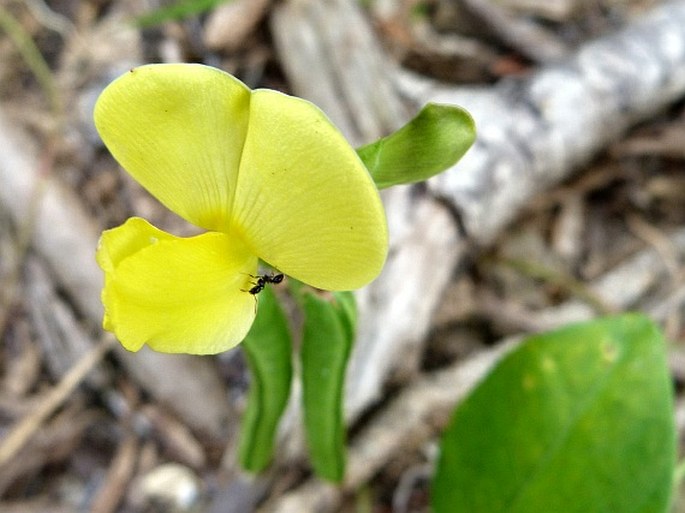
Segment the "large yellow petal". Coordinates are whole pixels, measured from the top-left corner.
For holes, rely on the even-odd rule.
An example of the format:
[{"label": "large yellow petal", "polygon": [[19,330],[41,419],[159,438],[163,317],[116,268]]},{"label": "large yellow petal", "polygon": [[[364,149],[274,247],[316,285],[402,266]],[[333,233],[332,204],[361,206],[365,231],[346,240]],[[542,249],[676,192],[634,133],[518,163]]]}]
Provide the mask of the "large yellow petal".
[{"label": "large yellow petal", "polygon": [[128,350],[137,351],[145,344],[158,351],[174,353],[211,354],[227,350],[241,342],[249,330],[255,316],[257,298],[247,292],[257,268],[257,258],[238,240],[221,233],[211,232],[188,238],[180,238],[159,230],[140,218],[131,218],[122,226],[103,232],[97,254],[98,263],[105,272],[105,286],[102,296],[106,312],[103,324],[106,329],[113,332]]},{"label": "large yellow petal", "polygon": [[248,122],[250,91],[244,84],[230,75],[215,68],[192,64],[154,64],[135,68],[110,84],[103,92],[96,103],[94,117],[96,127],[107,147],[120,164],[144,187],[170,209],[190,222],[209,230],[225,231],[229,225],[228,218]]},{"label": "large yellow petal", "polygon": [[330,290],[354,289],[366,284],[379,274],[387,254],[387,230],[384,210],[376,187],[356,153],[342,135],[319,109],[307,101],[268,90],[257,90],[252,93],[249,127],[239,174],[234,204],[234,228],[244,239],[252,251],[275,268],[313,286]]}]

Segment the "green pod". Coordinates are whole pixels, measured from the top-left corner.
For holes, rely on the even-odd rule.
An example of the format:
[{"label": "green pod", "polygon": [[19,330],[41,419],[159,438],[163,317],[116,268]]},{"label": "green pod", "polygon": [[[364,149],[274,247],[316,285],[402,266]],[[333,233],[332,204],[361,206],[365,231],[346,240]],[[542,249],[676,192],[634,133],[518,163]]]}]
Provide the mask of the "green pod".
[{"label": "green pod", "polygon": [[265,469],[272,459],[277,427],[288,400],[292,378],[292,341],[286,317],[271,288],[267,287],[260,294],[258,315],[242,346],[251,374],[251,381],[246,410],[242,421],[238,452],[238,457],[241,465],[245,470],[256,473]]},{"label": "green pod", "polygon": [[450,168],[462,157],[475,141],[476,133],[475,124],[468,112],[459,107],[429,103],[408,123],[395,132],[374,142],[357,149],[358,154],[366,166],[379,189],[395,185],[413,183],[425,180]]},{"label": "green pod", "polygon": [[315,472],[319,477],[334,482],[340,482],[344,476],[345,466],[345,432],[343,408],[345,371],[353,341],[356,321],[356,310],[353,293],[349,292],[335,292],[331,301],[312,293],[303,293],[302,304],[305,315],[303,330],[301,351],[304,417],[307,441],[311,462]]}]

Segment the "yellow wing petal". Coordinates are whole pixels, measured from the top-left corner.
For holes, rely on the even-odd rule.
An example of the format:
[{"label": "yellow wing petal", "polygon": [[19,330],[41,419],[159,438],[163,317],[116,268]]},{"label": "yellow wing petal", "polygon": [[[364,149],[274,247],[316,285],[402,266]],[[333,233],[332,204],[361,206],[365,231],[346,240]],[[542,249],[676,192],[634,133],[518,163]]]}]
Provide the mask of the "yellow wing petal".
[{"label": "yellow wing petal", "polygon": [[171,210],[192,223],[209,230],[223,231],[227,228],[233,194],[248,122],[250,90],[236,78],[215,68],[192,64],[154,64],[135,68],[112,83],[103,91],[95,106],[94,117],[96,127],[106,145],[118,162],[145,188]]},{"label": "yellow wing petal", "polygon": [[248,133],[243,154],[234,203],[234,228],[258,256],[279,270],[313,286],[330,290],[354,289],[366,284],[379,274],[387,254],[387,229],[383,207],[376,188],[365,167],[343,136],[317,107],[307,101],[268,90],[256,90],[252,95]]},{"label": "yellow wing petal", "polygon": [[189,238],[179,238],[159,230],[140,218],[132,218],[123,225],[103,233],[97,253],[97,261],[105,272],[105,286],[102,296],[106,313],[104,323],[105,329],[112,331],[128,350],[137,351],[145,344],[158,351],[173,353],[212,354],[227,350],[241,342],[255,319],[256,297],[245,291],[250,289],[250,275],[256,272],[257,260],[240,241],[221,233],[212,232]]}]

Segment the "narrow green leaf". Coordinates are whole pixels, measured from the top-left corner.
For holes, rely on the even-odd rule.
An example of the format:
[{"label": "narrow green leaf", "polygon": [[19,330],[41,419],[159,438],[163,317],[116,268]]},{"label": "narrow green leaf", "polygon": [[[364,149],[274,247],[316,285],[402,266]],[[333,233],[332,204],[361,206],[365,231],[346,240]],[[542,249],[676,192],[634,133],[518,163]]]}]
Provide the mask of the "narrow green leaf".
[{"label": "narrow green leaf", "polygon": [[218,5],[233,0],[179,0],[170,5],[156,9],[146,14],[140,16],[135,20],[135,24],[142,28],[146,28],[158,25],[167,21],[180,20],[209,11]]},{"label": "narrow green leaf", "polygon": [[251,381],[246,410],[242,422],[238,453],[240,464],[246,471],[260,472],[269,464],[272,458],[276,429],[288,399],[292,377],[292,363],[291,359],[292,345],[290,333],[286,318],[271,288],[267,287],[260,294],[258,315],[242,346],[251,374]]},{"label": "narrow green leaf", "polygon": [[345,468],[345,433],[343,411],[343,396],[345,372],[354,334],[356,316],[353,296],[351,292],[335,293],[333,301],[329,301],[312,293],[304,293],[302,300],[305,317],[303,329],[301,354],[303,391],[304,419],[311,462],[315,472],[319,477],[335,482],[341,482]]},{"label": "narrow green leaf", "polygon": [[668,507],[675,462],[675,432],[672,402],[672,388],[666,364],[664,340],[652,322],[642,315],[623,315],[569,327],[553,333],[533,337],[501,362],[456,411],[442,440],[441,455],[433,485],[432,503],[436,513],[548,513],[552,512],[663,513]]},{"label": "narrow green leaf", "polygon": [[466,152],[474,142],[476,134],[474,121],[469,113],[459,107],[429,103],[407,124],[392,134],[356,150],[358,154],[368,169],[378,188],[384,188],[394,185],[412,183],[422,181],[442,172],[455,164]]}]

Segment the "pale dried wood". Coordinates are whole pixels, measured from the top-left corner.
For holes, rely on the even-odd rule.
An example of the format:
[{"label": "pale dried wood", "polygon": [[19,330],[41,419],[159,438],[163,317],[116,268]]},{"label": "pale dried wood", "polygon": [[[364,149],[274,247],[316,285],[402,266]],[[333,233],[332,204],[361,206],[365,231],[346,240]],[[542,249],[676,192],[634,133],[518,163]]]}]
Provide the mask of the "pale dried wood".
[{"label": "pale dried wood", "polygon": [[133,435],[129,434],[120,443],[113,457],[103,482],[95,494],[90,507],[90,511],[97,513],[112,513],[116,512],[119,504],[123,501],[128,484],[135,474],[135,468],[139,453],[139,444],[137,438]]},{"label": "pale dried wood", "polygon": [[522,79],[505,80],[493,88],[481,89],[455,88],[435,83],[421,87],[417,81],[408,81],[405,92],[421,104],[430,101],[461,104],[471,112],[477,123],[479,139],[458,167],[431,180],[430,188],[435,195],[445,199],[459,211],[468,235],[483,244],[491,242],[534,195],[558,183],[635,123],[658,112],[685,94],[685,2],[667,2],[622,31],[583,46],[571,59]]},{"label": "pale dried wood", "polygon": [[[434,201],[418,193],[402,201],[388,201],[387,212],[391,229],[391,249],[386,270],[361,296],[362,312],[357,345],[352,356],[347,391],[348,412],[351,419],[381,397],[386,378],[396,367],[417,368],[419,363],[408,361],[406,354],[419,355],[432,318],[422,305],[439,302],[446,276],[463,262],[467,244],[490,244],[533,196],[562,181],[635,122],[649,117],[685,94],[685,2],[666,2],[620,32],[584,46],[568,60],[520,79],[506,80],[493,87],[463,88],[424,79],[399,70],[385,54],[356,2],[349,0],[294,0],[277,8],[272,25],[282,64],[297,94],[318,103],[353,142],[367,141],[394,127],[396,116],[390,124],[377,117],[379,93],[384,106],[408,102],[415,109],[429,101],[463,105],[473,114],[480,134],[474,147],[455,168],[429,181],[430,195],[447,203],[459,216],[467,235],[435,239],[428,220],[410,216],[404,229],[419,234],[407,263],[397,263],[405,250],[392,229],[418,203]],[[410,286],[412,274],[424,277],[420,287]],[[411,334],[406,333],[407,319],[411,320]],[[388,304],[399,305],[390,315]]]},{"label": "pale dried wood", "polygon": [[[57,380],[66,375],[82,355],[88,352],[93,346],[92,338],[86,331],[75,315],[73,309],[57,293],[51,276],[39,259],[34,256],[26,261],[26,289],[28,308],[36,334],[35,339],[47,368],[52,377]],[[109,377],[101,368],[95,367],[85,379],[87,383],[95,387],[105,385]]]},{"label": "pale dried wood", "polygon": [[498,3],[504,7],[513,11],[517,10],[525,14],[543,17],[560,22],[567,21],[581,9],[586,3],[582,0],[499,0]]},{"label": "pale dried wood", "polygon": [[[589,284],[588,288],[605,302],[619,310],[631,309],[641,304],[657,320],[664,320],[669,313],[682,304],[682,288],[671,274],[669,260],[664,258],[659,249],[655,247],[650,247],[637,253],[615,267],[611,271]],[[535,313],[535,320],[538,330],[552,329],[566,323],[588,320],[597,314],[591,306],[577,299],[572,299],[561,304]],[[681,229],[669,235],[667,240],[670,248],[681,260],[685,252],[685,229]],[[676,289],[668,293],[667,297],[651,297],[652,307],[646,302],[645,297],[657,283],[664,281],[673,284]]]},{"label": "pale dried wood", "polygon": [[83,355],[57,385],[46,393],[41,401],[33,411],[12,426],[0,443],[0,466],[4,465],[20,451],[27,442],[34,436],[41,426],[64,402],[72,393],[90,371],[95,367],[114,344],[114,340],[112,336],[107,336],[87,353]]},{"label": "pale dried wood", "polygon": [[0,389],[5,396],[14,402],[23,403],[31,390],[36,388],[40,381],[41,373],[41,351],[32,341],[32,336],[30,324],[22,319],[16,322],[14,326],[14,349],[6,352],[3,359],[4,375],[0,383]]},{"label": "pale dried wood", "polygon": [[36,433],[32,444],[25,446],[9,464],[0,465],[0,496],[4,496],[13,483],[22,477],[34,475],[44,466],[63,462],[70,457],[83,438],[85,430],[96,422],[99,414],[94,410],[82,410],[80,405],[73,403],[60,412]]},{"label": "pale dried wood", "polygon": [[211,12],[208,18],[203,35],[204,42],[211,50],[222,50],[226,52],[232,52],[238,50],[245,40],[256,27],[266,13],[270,4],[270,0],[238,0],[219,6]]},{"label": "pale dried wood", "polygon": [[368,23],[355,2],[295,0],[277,7],[272,14],[272,30],[281,61],[285,67],[290,83],[297,93],[309,99],[322,108],[355,145],[370,141],[399,126],[407,119],[409,112],[398,97],[391,78],[395,71],[392,61],[385,57]]},{"label": "pale dried wood", "polygon": [[73,513],[73,506],[69,504],[65,505],[57,504],[53,496],[48,493],[44,493],[38,498],[34,498],[24,501],[3,501],[3,513]]},{"label": "pale dried wood", "polygon": [[[610,307],[612,311],[638,310],[643,311],[652,317],[655,321],[663,323],[685,303],[685,274],[681,272],[674,276],[672,272],[670,258],[682,259],[685,254],[685,230],[681,229],[665,235],[669,251],[669,258],[664,258],[663,250],[652,245],[635,253],[616,265],[608,272],[587,284],[587,295]],[[569,323],[586,321],[600,314],[593,304],[578,298],[572,298],[559,304],[538,310],[526,309],[514,300],[499,299],[488,291],[482,291],[478,299],[481,313],[509,331],[540,332],[550,330]]]},{"label": "pale dried wood", "polygon": [[556,36],[553,32],[526,18],[514,16],[497,3],[486,0],[461,0],[461,4],[471,15],[475,17],[480,27],[534,62],[545,63],[555,62],[568,55],[568,49],[561,39]]},{"label": "pale dried wood", "polygon": [[458,254],[459,234],[451,215],[446,208],[425,195],[412,195],[411,189],[399,188],[384,192],[385,208],[394,215],[389,216],[389,225],[392,241],[391,254],[380,276],[373,285],[358,292],[359,320],[357,339],[349,367],[346,388],[347,416],[353,420],[368,404],[370,399],[377,397],[383,382],[392,372],[395,380],[408,381],[418,372],[418,363],[422,357],[423,342],[430,327],[430,320],[451,278],[455,258]]},{"label": "pale dried wood", "polygon": [[146,421],[150,423],[156,434],[156,438],[167,454],[171,455],[172,460],[197,470],[202,470],[206,464],[206,456],[202,446],[184,424],[167,414],[155,405],[145,405],[141,412]]}]

